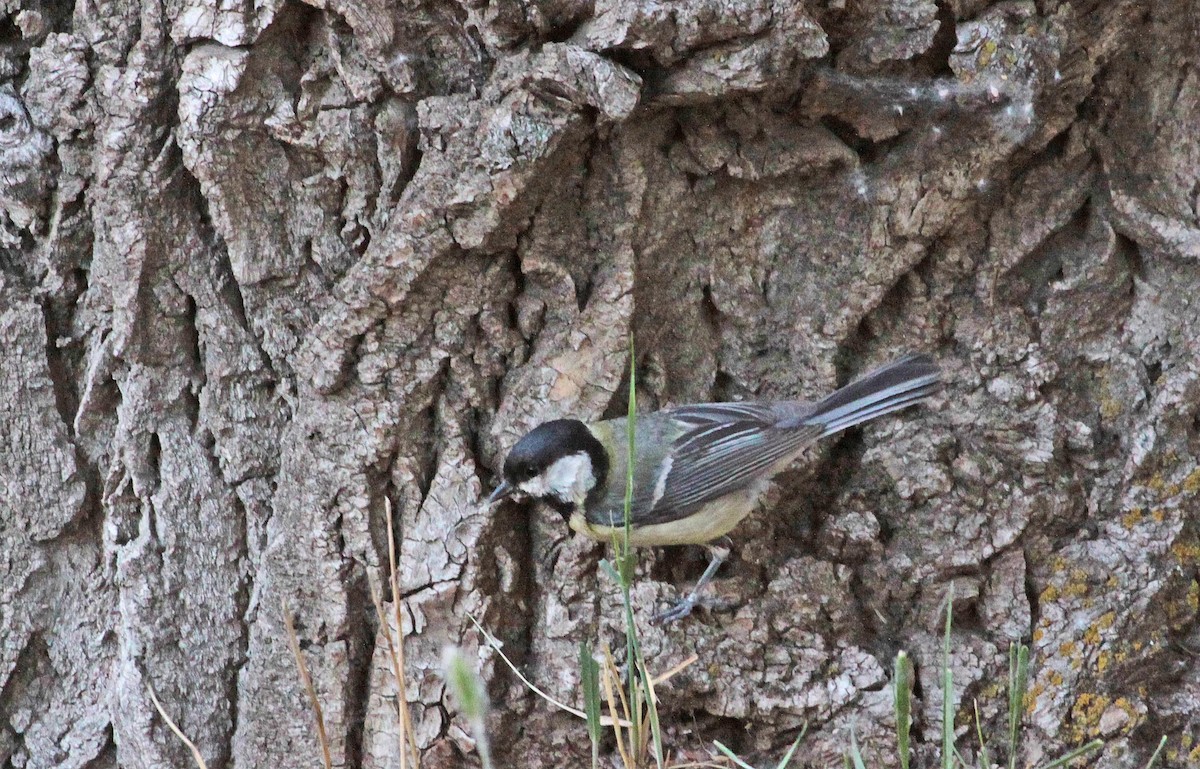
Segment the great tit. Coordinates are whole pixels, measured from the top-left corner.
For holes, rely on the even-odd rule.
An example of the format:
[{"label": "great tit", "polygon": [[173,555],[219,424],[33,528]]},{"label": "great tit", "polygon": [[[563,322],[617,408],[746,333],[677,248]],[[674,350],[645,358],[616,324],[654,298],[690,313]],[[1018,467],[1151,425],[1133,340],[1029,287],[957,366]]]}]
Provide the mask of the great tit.
[{"label": "great tit", "polygon": [[[635,452],[629,543],[636,546],[706,544],[722,538],[750,513],[769,480],[820,438],[925,400],[942,386],[938,367],[928,355],[907,355],[854,381],[817,402],[791,401],[728,402],[686,405],[636,417],[634,442]],[[604,543],[623,533],[627,456],[626,418],[618,418],[588,424],[574,419],[558,419],[541,424],[516,442],[504,461],[502,482],[487,499],[488,505],[514,495],[542,500],[561,515],[572,530]],[[713,557],[695,589],[672,609],[655,617],[656,622],[686,617],[697,602],[699,592],[712,577],[729,550],[709,546]]]}]

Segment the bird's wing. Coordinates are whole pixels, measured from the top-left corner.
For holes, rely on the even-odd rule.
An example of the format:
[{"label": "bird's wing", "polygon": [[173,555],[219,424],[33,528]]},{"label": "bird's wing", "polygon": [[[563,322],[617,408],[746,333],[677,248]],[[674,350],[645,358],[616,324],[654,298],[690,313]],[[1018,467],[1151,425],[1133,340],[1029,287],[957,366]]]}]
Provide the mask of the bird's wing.
[{"label": "bird's wing", "polygon": [[668,415],[683,431],[673,443],[669,464],[664,462],[662,472],[649,499],[642,498],[632,517],[640,525],[668,522],[686,517],[714,499],[745,488],[762,476],[779,461],[797,453],[821,436],[822,426],[801,424],[784,428],[777,427],[781,418],[780,407],[800,405],[743,402],[690,405],[671,410]]}]

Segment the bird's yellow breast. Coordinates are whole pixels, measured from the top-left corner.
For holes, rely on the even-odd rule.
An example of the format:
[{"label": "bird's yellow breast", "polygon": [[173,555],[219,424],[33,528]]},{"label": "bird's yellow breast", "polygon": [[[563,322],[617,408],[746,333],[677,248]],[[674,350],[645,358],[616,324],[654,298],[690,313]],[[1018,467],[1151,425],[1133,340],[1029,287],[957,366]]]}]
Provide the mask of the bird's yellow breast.
[{"label": "bird's yellow breast", "polygon": [[[634,546],[658,546],[684,544],[704,544],[725,535],[752,511],[761,488],[761,484],[753,484],[751,487],[723,496],[708,503],[691,515],[672,521],[632,526],[629,543]],[[601,542],[611,542],[614,537],[623,537],[623,528],[607,526],[588,522],[581,510],[576,510],[572,515],[569,522],[570,527],[577,532]]]}]

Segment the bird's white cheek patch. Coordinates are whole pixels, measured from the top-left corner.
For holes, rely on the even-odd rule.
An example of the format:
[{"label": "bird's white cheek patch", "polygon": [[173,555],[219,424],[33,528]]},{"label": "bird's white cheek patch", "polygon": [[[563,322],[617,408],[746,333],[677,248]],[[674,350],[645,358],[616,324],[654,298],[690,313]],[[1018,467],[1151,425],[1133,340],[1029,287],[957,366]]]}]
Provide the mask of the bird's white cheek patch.
[{"label": "bird's white cheek patch", "polygon": [[535,498],[553,496],[568,502],[580,503],[595,484],[590,458],[586,453],[582,452],[559,458],[537,477],[519,484],[519,488],[526,494]]}]

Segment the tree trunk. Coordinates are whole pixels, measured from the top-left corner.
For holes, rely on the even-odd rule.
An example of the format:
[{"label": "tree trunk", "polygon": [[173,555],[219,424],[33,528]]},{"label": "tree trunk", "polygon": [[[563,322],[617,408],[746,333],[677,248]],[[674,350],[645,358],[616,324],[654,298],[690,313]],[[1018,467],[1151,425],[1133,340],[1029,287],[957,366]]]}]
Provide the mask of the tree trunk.
[{"label": "tree trunk", "polygon": [[316,767],[322,755],[282,618],[292,612],[338,767],[398,767],[397,688],[371,594],[388,595],[386,499],[395,510],[408,701],[424,768],[476,765],[472,739],[442,681],[442,648],[462,646],[489,684],[493,749],[500,767],[588,766],[585,725],[538,700],[502,663],[468,618],[477,618],[536,685],[579,707],[579,641],[624,649],[618,591],[599,565],[606,548],[570,536],[555,512],[517,505],[481,508],[505,452],[533,424],[565,414],[587,419],[623,412],[632,334],[642,408],[718,399],[815,397],[908,349],[934,353],[948,384],[936,401],[825,443],[777,480],[759,508],[734,534],[735,556],[709,593],[715,605],[667,628],[644,623],[704,566],[688,547],[641,552],[634,600],[651,673],[699,658],[657,689],[666,745],[673,758],[708,759],[718,738],[751,761],[773,764],[807,721],[796,764],[839,765],[853,731],[871,766],[897,766],[890,666],[900,648],[915,659],[915,765],[932,765],[940,749],[942,602],[954,583],[951,661],[960,753],[976,756],[975,704],[994,759],[1006,755],[1008,648],[1017,641],[1033,647],[1020,762],[1042,763],[1096,736],[1106,741],[1095,766],[1143,766],[1164,733],[1163,766],[1195,765],[1200,726],[1199,519],[1200,497],[1200,3],[1078,2],[712,0],[249,3],[24,0],[7,4],[0,117],[0,767],[185,767],[192,757],[153,707],[148,688],[212,767]]}]

